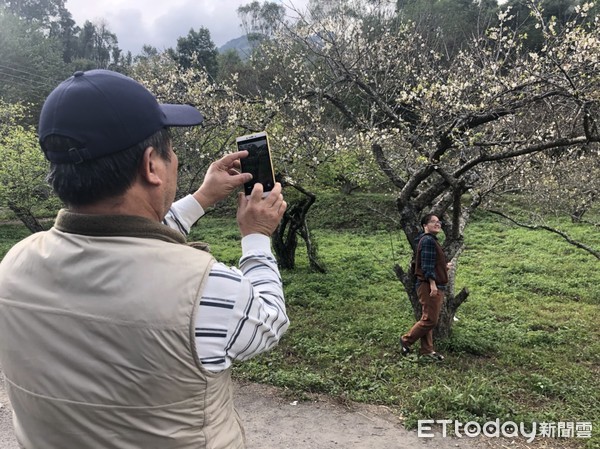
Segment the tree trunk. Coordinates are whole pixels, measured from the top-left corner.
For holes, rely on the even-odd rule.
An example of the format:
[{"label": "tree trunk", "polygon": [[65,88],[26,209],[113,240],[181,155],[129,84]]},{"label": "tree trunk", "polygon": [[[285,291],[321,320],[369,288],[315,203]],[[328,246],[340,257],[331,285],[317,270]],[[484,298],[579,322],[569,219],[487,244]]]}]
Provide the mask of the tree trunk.
[{"label": "tree trunk", "polygon": [[579,205],[574,206],[573,211],[571,215],[571,219],[572,223],[580,223],[582,220],[584,215],[590,208],[595,201],[598,195],[596,191],[588,191],[583,194]]},{"label": "tree trunk", "polygon": [[[454,296],[454,277],[452,272],[446,292],[446,296],[439,316],[438,324],[434,330],[434,339],[442,340],[450,336],[456,312],[460,305],[467,299],[469,292],[467,288],[463,288],[458,295]],[[420,320],[422,313],[422,308],[417,295],[414,277],[410,273],[405,271],[398,264],[394,268],[397,278],[401,281],[407,294],[413,309],[413,313],[416,321]],[[452,270],[454,273],[455,267]]]},{"label": "tree trunk", "polygon": [[294,225],[291,222],[291,218],[287,210],[280,223],[272,237],[273,248],[275,253],[276,258],[280,267],[284,269],[295,269],[295,257],[297,246],[297,232],[293,229]]},{"label": "tree trunk", "polygon": [[326,272],[325,267],[319,262],[317,252],[316,244],[313,242],[307,222],[307,215],[310,208],[316,200],[316,196],[312,193],[305,190],[299,186],[282,182],[283,187],[288,186],[293,187],[304,195],[299,201],[289,206],[285,213],[283,218],[272,237],[272,241],[275,255],[281,268],[287,269],[291,269],[295,268],[295,263],[296,251],[298,243],[298,235],[305,241],[310,268],[313,270],[324,273]]},{"label": "tree trunk", "polygon": [[31,210],[24,208],[20,207],[16,204],[10,201],[8,205],[10,209],[23,224],[33,233],[34,233],[46,230],[41,224],[37,218],[32,214]]},{"label": "tree trunk", "polygon": [[451,334],[452,327],[458,307],[467,299],[469,292],[467,288],[463,288],[458,295],[454,295],[452,290],[449,288],[446,294],[446,298],[443,304],[439,319],[438,324],[434,330],[434,339],[438,339],[441,340],[449,337]]}]

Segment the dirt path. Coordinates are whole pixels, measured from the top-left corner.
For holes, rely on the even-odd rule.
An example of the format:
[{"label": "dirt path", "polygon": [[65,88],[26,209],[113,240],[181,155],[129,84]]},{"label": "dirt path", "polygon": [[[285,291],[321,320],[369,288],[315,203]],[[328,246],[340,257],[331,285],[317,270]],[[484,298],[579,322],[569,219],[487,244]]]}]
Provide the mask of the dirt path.
[{"label": "dirt path", "polygon": [[235,395],[236,406],[245,426],[248,445],[248,449],[408,449],[416,448],[441,449],[474,449],[478,447],[471,440],[445,439],[440,438],[430,439],[418,438],[416,433],[403,428],[398,418],[386,408],[361,404],[341,405],[322,397],[309,401],[296,401],[285,397],[275,388],[258,384],[237,385]]},{"label": "dirt path", "polygon": [[[247,449],[449,449],[484,449],[497,448],[516,449],[534,447],[520,444],[516,441],[458,438],[418,438],[416,432],[404,429],[399,419],[386,408],[361,404],[342,405],[323,397],[317,397],[309,401],[295,401],[284,395],[276,388],[264,385],[248,383],[235,385],[235,403],[245,427],[248,445]],[[10,408],[3,383],[0,381],[0,449],[18,449],[13,433]],[[534,445],[538,449],[557,446]]]},{"label": "dirt path", "polygon": [[[439,438],[428,440],[418,438],[415,432],[405,430],[398,419],[385,408],[365,405],[356,405],[348,406],[337,404],[325,398],[316,398],[310,401],[295,401],[285,397],[275,388],[257,384],[237,384],[235,391],[235,404],[245,426],[248,445],[248,449],[402,449],[425,447],[431,449],[473,449],[477,447],[470,440],[443,439]],[[0,382],[0,449],[19,449],[13,435],[10,405],[2,382]]]}]

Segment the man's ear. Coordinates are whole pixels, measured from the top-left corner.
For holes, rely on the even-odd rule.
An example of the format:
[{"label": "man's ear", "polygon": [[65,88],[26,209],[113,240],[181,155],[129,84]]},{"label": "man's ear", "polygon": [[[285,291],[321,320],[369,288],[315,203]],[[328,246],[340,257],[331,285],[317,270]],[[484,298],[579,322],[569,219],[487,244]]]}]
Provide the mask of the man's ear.
[{"label": "man's ear", "polygon": [[142,160],[140,167],[140,175],[143,180],[154,186],[162,185],[163,181],[160,175],[159,166],[159,161],[162,160],[154,147],[148,146],[144,152]]}]

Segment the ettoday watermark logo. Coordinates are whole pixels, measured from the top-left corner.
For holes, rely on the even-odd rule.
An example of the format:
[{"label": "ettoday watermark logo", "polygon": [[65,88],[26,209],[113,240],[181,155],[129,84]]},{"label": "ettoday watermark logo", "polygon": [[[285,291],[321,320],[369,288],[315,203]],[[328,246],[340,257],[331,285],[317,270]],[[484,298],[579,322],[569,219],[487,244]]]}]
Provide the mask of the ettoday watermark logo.
[{"label": "ettoday watermark logo", "polygon": [[[473,421],[465,423],[454,420],[419,420],[417,432],[419,438],[434,438],[433,425],[441,426],[441,437],[455,436],[459,438],[466,437],[472,438],[482,436],[493,438],[503,437],[508,438],[525,438],[529,444],[536,438],[592,438],[592,422],[534,422],[530,424],[518,423],[512,421],[502,422],[498,419],[483,424]],[[449,435],[449,431],[454,432]]]}]

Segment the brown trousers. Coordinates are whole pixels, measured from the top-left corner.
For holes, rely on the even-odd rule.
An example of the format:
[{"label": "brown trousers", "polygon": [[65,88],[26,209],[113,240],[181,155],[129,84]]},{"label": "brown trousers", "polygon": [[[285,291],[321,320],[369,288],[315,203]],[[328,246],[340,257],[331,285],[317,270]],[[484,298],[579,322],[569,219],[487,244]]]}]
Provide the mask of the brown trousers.
[{"label": "brown trousers", "polygon": [[408,333],[401,337],[405,345],[410,346],[418,340],[421,340],[420,354],[426,354],[434,352],[433,341],[433,330],[437,324],[444,299],[445,291],[440,289],[435,296],[431,296],[430,291],[430,287],[428,282],[421,282],[417,290],[418,297],[422,307],[422,315],[420,320],[414,324]]}]

